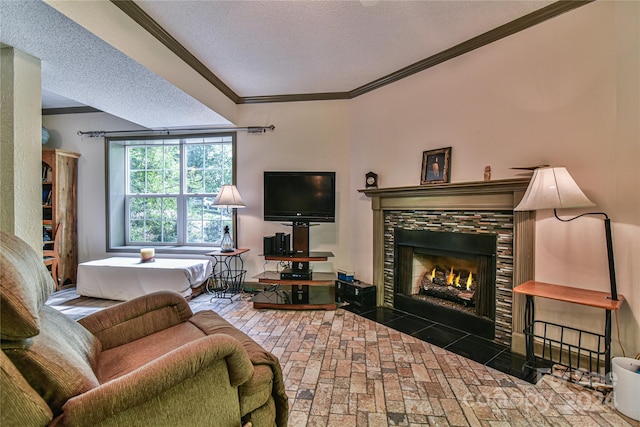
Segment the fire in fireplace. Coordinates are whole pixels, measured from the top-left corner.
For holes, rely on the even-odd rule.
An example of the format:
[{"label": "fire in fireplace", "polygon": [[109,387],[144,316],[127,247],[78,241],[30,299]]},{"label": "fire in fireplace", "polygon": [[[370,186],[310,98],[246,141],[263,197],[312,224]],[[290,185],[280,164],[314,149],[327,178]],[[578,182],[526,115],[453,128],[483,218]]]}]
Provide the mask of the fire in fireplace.
[{"label": "fire in fireplace", "polygon": [[495,333],[495,290],[497,238],[492,234],[469,234],[453,232],[437,232],[426,230],[409,230],[397,228],[395,232],[395,287],[394,306],[417,315],[489,338],[493,338]]},{"label": "fire in fireplace", "polygon": [[442,300],[455,308],[470,309],[476,307],[476,298],[475,294],[478,287],[476,262],[450,257],[433,257],[414,254],[414,272],[418,271],[415,289],[411,291],[413,295],[429,297]]}]

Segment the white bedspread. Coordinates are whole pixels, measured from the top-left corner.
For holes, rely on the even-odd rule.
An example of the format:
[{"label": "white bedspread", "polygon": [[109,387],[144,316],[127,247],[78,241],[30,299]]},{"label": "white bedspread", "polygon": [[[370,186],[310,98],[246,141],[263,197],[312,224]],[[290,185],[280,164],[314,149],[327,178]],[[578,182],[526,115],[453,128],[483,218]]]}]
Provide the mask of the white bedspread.
[{"label": "white bedspread", "polygon": [[141,263],[139,258],[128,257],[114,257],[79,264],[77,276],[77,286],[76,290],[79,295],[114,300],[129,300],[142,295],[162,290],[169,290],[174,291],[186,297],[192,294],[191,288],[201,285],[210,275],[212,271],[212,264],[210,260],[204,259],[182,259],[156,258],[153,262]]}]

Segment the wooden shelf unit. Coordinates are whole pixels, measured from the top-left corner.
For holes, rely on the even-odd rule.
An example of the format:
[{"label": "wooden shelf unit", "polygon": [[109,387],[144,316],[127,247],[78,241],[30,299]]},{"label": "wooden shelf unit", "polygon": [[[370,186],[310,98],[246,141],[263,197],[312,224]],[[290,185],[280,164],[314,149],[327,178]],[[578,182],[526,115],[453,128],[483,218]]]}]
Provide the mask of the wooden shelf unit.
[{"label": "wooden shelf unit", "polygon": [[301,262],[327,261],[328,258],[333,257],[333,253],[329,252],[310,252],[306,254],[301,253],[299,254],[285,255],[263,255],[266,261],[267,260]]},{"label": "wooden shelf unit", "polygon": [[43,173],[45,165],[50,168],[49,174],[43,175],[43,199],[46,191],[51,191],[50,202],[43,201],[43,225],[53,241],[56,228],[61,224],[63,228],[59,244],[60,266],[60,280],[62,285],[76,283],[78,259],[77,212],[78,159],[81,154],[57,149],[43,149],[42,153]]},{"label": "wooden shelf unit", "polygon": [[[308,243],[308,223],[299,223],[293,225],[294,241],[293,254],[287,255],[277,255],[269,254],[264,256],[266,261],[278,261],[306,263],[327,261],[329,257],[333,257],[333,253],[329,252],[309,252]],[[292,285],[292,293],[299,291],[308,294],[308,290],[309,286],[326,286],[333,287],[337,276],[333,273],[317,272],[312,272],[312,280],[285,280],[280,278],[280,273],[275,271],[266,271],[254,277],[258,279],[259,283],[266,283],[278,285]],[[282,309],[305,310],[314,309],[335,310],[337,307],[336,303],[321,303],[317,304],[305,303],[282,303],[260,302],[253,301],[253,307],[257,309]],[[302,234],[303,238],[296,238],[296,233],[299,233],[298,237]],[[296,242],[304,242],[301,244],[296,244]]]},{"label": "wooden shelf unit", "polygon": [[254,302],[252,306],[256,309],[278,309],[301,310],[325,310],[329,311],[336,310],[336,304],[332,303],[322,304],[286,304],[270,303]]},{"label": "wooden shelf unit", "polygon": [[[287,285],[297,285],[320,286],[333,286],[336,279],[335,274],[331,273],[315,272],[312,276],[312,280],[284,280],[280,279],[280,273],[275,271],[266,271],[254,277],[257,278],[259,283],[267,283]],[[297,261],[301,263],[306,261]]]}]

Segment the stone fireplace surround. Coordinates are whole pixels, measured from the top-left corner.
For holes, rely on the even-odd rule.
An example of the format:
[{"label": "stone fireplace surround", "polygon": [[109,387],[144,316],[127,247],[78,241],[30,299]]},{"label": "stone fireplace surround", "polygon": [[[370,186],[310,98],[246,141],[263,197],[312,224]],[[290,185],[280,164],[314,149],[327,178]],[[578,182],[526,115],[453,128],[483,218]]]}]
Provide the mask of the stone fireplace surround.
[{"label": "stone fireplace surround", "polygon": [[498,228],[500,260],[498,270],[503,269],[496,279],[496,342],[510,346],[517,353],[524,353],[523,319],[524,299],[512,294],[513,287],[533,277],[535,217],[533,212],[514,212],[513,209],[521,199],[529,183],[529,178],[459,183],[435,184],[412,187],[401,187],[359,190],[372,198],[373,222],[373,275],[377,290],[377,306],[393,307],[394,281],[393,253],[394,249],[393,234],[394,227],[461,232],[488,232],[493,226]]},{"label": "stone fireplace surround", "polygon": [[[495,273],[495,289],[493,293],[495,300],[495,319],[491,327],[494,333],[489,336],[467,328],[462,325],[458,328],[492,339],[496,342],[507,346],[511,346],[511,333],[513,266],[513,211],[445,210],[391,210],[385,212],[385,265],[384,298],[386,306],[398,308],[394,291],[396,279],[395,274],[397,260],[393,254],[395,236],[392,230],[397,227],[405,231],[419,231],[424,230],[438,232],[464,233],[468,235],[489,233],[497,235],[497,259]],[[484,322],[484,318],[468,319],[469,327],[478,326]],[[441,320],[427,316],[431,320],[451,326],[447,323],[447,319]],[[443,314],[444,318],[452,315]],[[418,311],[412,314],[419,315]]]}]

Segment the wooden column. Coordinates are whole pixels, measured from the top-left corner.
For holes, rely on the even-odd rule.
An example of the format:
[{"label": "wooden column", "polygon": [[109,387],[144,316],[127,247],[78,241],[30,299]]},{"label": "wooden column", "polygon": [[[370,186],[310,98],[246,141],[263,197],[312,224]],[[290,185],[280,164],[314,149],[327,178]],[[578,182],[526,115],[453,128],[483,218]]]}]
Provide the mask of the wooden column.
[{"label": "wooden column", "polygon": [[[513,243],[514,257],[513,288],[525,282],[534,278],[535,273],[534,269],[535,265],[535,211],[525,211],[523,212],[514,212],[514,239]],[[512,303],[512,333],[511,348],[513,352],[525,355],[525,337],[523,332],[524,326],[525,296],[514,293]]]}]

